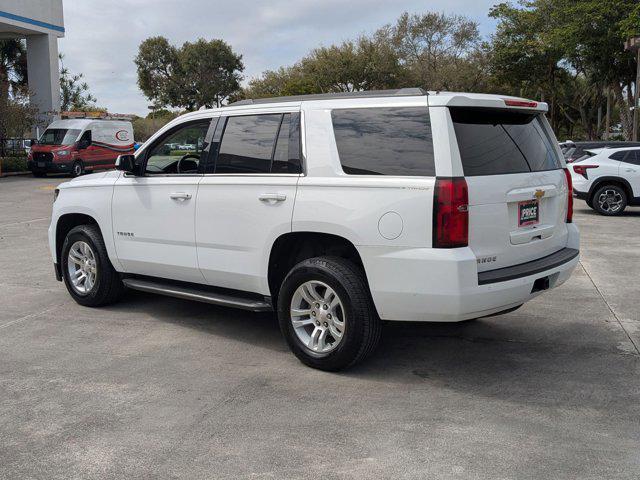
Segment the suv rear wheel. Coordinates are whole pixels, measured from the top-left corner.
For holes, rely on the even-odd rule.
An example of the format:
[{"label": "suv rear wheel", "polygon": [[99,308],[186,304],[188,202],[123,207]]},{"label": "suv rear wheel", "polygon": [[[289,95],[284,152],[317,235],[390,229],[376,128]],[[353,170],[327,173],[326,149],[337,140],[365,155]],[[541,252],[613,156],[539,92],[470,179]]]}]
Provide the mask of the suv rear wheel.
[{"label": "suv rear wheel", "polygon": [[608,216],[612,216],[621,214],[627,206],[627,195],[623,188],[610,184],[599,187],[595,192],[591,201],[594,209],[600,214]]},{"label": "suv rear wheel", "polygon": [[337,257],[317,257],[302,261],[292,269],[283,282],[278,299],[278,315],[281,330],[290,348],[300,361],[309,366],[322,370],[335,371],[349,367],[364,359],[375,349],[380,338],[381,322],[376,313],[363,272],[351,262]]},{"label": "suv rear wheel", "polygon": [[68,233],[63,244],[61,255],[61,266],[64,282],[67,289],[76,302],[84,306],[96,307],[115,302],[121,297],[124,287],[119,276],[111,264],[99,229],[93,225],[82,225],[74,228]]}]

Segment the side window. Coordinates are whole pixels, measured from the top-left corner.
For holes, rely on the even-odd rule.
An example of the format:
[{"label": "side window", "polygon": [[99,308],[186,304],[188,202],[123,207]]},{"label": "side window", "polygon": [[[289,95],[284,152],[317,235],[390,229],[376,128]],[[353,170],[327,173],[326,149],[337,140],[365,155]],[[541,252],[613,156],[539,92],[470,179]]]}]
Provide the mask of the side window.
[{"label": "side window", "polygon": [[151,146],[147,155],[146,174],[190,174],[197,173],[202,154],[206,147],[205,138],[211,120],[206,120],[186,124],[175,129]]},{"label": "side window", "polygon": [[429,114],[427,107],[390,107],[381,108],[339,109],[332,111],[332,119],[336,143],[343,170],[347,174],[358,175],[435,176],[433,145]]},{"label": "side window", "polygon": [[219,151],[216,167],[216,173],[243,173],[247,174],[258,173],[269,173],[271,169],[271,162],[275,143],[282,114],[269,114],[265,115],[234,116],[228,118]]},{"label": "side window", "polygon": [[620,151],[612,154],[608,157],[611,159],[619,161],[623,161],[625,158],[627,154],[627,151]]},{"label": "side window", "polygon": [[82,149],[89,147],[92,143],[92,137],[91,130],[88,130],[84,132],[79,140],[78,145],[79,148]]},{"label": "side window", "polygon": [[627,155],[623,161],[626,163],[628,163],[640,166],[640,150],[629,150]]}]

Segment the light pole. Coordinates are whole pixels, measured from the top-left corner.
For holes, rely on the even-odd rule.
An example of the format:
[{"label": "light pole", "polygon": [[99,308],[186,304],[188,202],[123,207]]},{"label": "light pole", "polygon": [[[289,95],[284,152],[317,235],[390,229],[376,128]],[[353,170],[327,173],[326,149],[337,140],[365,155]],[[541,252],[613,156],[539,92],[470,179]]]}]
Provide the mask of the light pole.
[{"label": "light pole", "polygon": [[631,38],[625,43],[625,50],[626,50],[636,53],[637,71],[635,86],[633,123],[632,136],[632,141],[638,141],[638,104],[640,89],[640,36],[629,37]]}]

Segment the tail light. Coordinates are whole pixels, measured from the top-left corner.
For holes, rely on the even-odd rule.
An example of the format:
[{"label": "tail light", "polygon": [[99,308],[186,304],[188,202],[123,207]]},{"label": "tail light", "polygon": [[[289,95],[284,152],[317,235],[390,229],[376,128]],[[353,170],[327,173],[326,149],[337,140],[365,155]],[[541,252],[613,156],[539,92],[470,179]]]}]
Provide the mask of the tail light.
[{"label": "tail light", "polygon": [[585,165],[579,164],[581,165],[575,165],[572,167],[575,173],[582,175],[585,179],[588,179],[587,172],[588,169],[597,168],[600,166],[596,165]]},{"label": "tail light", "polygon": [[468,190],[466,182],[462,176],[453,178],[436,178],[434,192],[433,215],[433,248],[451,248],[464,247],[468,245]]},{"label": "tail light", "polygon": [[[572,223],[573,209],[573,193],[571,173],[569,171],[565,166],[564,171],[567,184],[567,208],[566,223]],[[575,170],[575,165],[574,168]]]},{"label": "tail light", "polygon": [[533,108],[537,107],[537,102],[529,100],[520,100],[504,99],[504,102],[506,106],[516,107],[520,107]]}]

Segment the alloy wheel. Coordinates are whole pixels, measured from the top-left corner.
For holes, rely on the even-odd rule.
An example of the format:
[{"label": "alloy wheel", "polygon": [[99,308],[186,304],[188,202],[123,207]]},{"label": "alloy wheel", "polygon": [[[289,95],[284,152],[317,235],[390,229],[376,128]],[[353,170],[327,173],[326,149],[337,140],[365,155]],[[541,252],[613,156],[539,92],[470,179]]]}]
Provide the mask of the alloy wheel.
[{"label": "alloy wheel", "polygon": [[320,281],[312,280],[304,283],[297,288],[292,297],[290,312],[291,323],[298,338],[308,349],[316,353],[328,353],[334,350],[341,342],[344,337],[346,325],[346,317],[344,307],[337,293],[330,286]]},{"label": "alloy wheel", "polygon": [[610,213],[614,213],[618,212],[621,208],[623,203],[623,198],[620,192],[616,190],[612,189],[606,189],[599,195],[598,200],[599,207],[604,211]]},{"label": "alloy wheel", "polygon": [[90,245],[83,241],[76,241],[69,250],[67,265],[69,279],[74,290],[80,294],[86,294],[90,292],[96,283],[97,273],[97,265],[95,255]]}]

